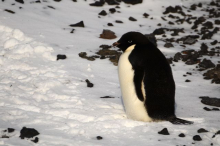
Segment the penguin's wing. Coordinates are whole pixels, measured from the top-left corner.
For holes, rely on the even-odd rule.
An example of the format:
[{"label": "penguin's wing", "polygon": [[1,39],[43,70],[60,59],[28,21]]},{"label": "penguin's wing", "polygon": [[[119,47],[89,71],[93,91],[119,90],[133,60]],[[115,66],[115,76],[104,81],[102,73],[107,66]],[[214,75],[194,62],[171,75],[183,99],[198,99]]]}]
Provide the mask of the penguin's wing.
[{"label": "penguin's wing", "polygon": [[142,83],[144,76],[143,58],[141,53],[136,51],[136,49],[134,49],[129,56],[129,60],[131,64],[134,71],[134,76],[133,80],[135,88],[136,93],[138,98],[140,101],[144,101],[144,97],[142,91]]}]

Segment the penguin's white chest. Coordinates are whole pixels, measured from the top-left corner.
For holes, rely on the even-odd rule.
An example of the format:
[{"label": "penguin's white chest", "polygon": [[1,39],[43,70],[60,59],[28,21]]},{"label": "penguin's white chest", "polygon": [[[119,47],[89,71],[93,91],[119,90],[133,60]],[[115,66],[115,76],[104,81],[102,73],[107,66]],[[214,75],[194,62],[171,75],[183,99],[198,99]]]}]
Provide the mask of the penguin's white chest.
[{"label": "penguin's white chest", "polygon": [[[135,45],[131,46],[120,56],[120,57],[118,65],[119,77],[120,84],[123,100],[124,105],[127,117],[134,120],[149,122],[153,120],[148,116],[147,111],[144,105],[144,102],[140,101],[137,96],[136,94],[135,87],[133,80],[134,76],[134,70],[133,70],[128,58],[133,49],[134,49]],[[144,85],[142,81],[142,92],[145,98],[145,96]]]}]

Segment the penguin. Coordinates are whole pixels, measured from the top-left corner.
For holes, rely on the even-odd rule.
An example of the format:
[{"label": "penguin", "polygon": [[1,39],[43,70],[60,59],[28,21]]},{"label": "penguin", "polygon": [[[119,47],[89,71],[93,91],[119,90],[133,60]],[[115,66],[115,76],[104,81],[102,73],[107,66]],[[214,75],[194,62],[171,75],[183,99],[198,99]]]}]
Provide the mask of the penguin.
[{"label": "penguin", "polygon": [[186,125],[193,124],[193,122],[182,119],[176,117],[175,112],[175,83],[173,77],[171,68],[168,62],[162,52],[150,41],[143,34],[139,32],[128,32],[123,35],[117,42],[113,43],[113,46],[117,47],[124,52],[120,57],[118,65],[119,80],[122,94],[122,98],[126,114],[128,118],[134,120],[147,122],[168,121],[173,124],[177,124]]}]

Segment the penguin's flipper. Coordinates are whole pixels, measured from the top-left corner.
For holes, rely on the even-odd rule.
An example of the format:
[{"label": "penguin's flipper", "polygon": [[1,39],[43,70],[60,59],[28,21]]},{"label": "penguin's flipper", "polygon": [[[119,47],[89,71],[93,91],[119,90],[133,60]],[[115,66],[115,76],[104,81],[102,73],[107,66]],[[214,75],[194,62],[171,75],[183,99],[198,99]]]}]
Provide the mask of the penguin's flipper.
[{"label": "penguin's flipper", "polygon": [[194,123],[195,122],[184,120],[176,117],[168,121],[175,125],[190,125]]},{"label": "penguin's flipper", "polygon": [[144,52],[145,48],[141,48],[137,49],[135,45],[134,51],[133,49],[132,53],[129,56],[129,60],[132,66],[132,68],[134,71],[134,76],[133,80],[135,88],[136,94],[138,98],[140,101],[144,101],[144,97],[142,91],[142,84],[145,72],[144,71],[145,62],[144,64],[145,53]]},{"label": "penguin's flipper", "polygon": [[144,75],[144,71],[140,69],[134,69],[134,76],[133,81],[135,86],[135,90],[138,98],[140,101],[144,101],[144,97],[142,91],[142,83]]}]

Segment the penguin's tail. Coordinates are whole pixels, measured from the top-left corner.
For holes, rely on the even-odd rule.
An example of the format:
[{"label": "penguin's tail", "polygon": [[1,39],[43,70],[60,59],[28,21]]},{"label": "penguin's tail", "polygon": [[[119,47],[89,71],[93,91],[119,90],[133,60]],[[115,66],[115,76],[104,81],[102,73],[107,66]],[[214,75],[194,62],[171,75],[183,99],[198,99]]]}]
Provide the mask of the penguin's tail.
[{"label": "penguin's tail", "polygon": [[169,122],[173,123],[171,124],[180,125],[190,125],[194,123],[195,122],[189,121],[175,117],[169,120]]}]

